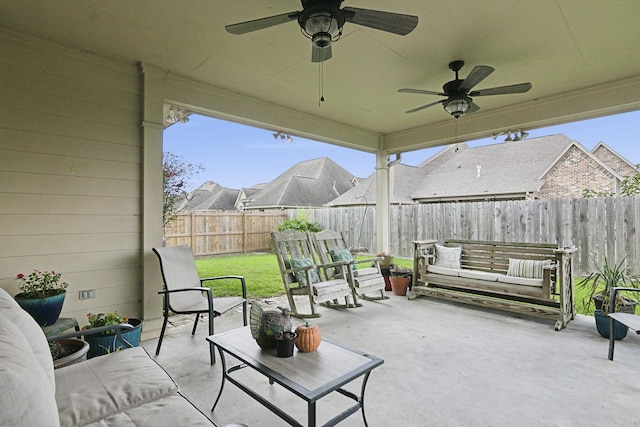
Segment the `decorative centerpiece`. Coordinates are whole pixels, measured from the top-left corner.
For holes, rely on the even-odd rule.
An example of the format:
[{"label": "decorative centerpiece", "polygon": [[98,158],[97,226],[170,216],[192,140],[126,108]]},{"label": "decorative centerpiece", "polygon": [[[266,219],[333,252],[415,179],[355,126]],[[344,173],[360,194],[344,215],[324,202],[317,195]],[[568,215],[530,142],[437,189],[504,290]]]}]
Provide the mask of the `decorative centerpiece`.
[{"label": "decorative centerpiece", "polygon": [[[122,338],[135,347],[139,345],[142,323],[140,319],[129,318],[121,315],[115,312],[93,314],[88,312],[87,317],[89,324],[81,328],[84,330],[105,326],[127,323],[135,328],[124,332],[120,334]],[[87,357],[91,358],[117,351],[125,347],[125,343],[121,342],[118,338],[115,330],[109,330],[102,333],[89,334],[85,336],[85,340],[91,345]]]},{"label": "decorative centerpiece", "polygon": [[300,352],[312,352],[316,350],[320,345],[322,338],[320,330],[318,326],[314,324],[309,324],[307,320],[304,325],[299,325],[296,329],[297,336],[295,339],[295,344]]},{"label": "decorative centerpiece", "polygon": [[291,332],[292,326],[290,318],[291,316],[291,310],[288,308],[282,308],[278,307],[278,309],[264,308],[256,301],[252,301],[250,312],[250,328],[252,336],[257,342],[262,349],[276,348],[276,335],[287,332]]},{"label": "decorative centerpiece", "polygon": [[61,312],[65,297],[68,283],[61,281],[61,274],[53,271],[44,271],[34,270],[27,276],[21,273],[16,276],[16,280],[20,282],[19,286],[20,292],[14,297],[17,303],[34,318],[40,326],[49,326],[54,324],[58,319]]}]

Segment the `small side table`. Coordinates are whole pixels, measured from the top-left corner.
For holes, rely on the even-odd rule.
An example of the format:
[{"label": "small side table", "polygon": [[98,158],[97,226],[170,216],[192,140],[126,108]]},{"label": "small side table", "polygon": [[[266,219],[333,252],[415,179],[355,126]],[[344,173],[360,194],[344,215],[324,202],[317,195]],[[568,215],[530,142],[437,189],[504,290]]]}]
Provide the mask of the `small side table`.
[{"label": "small side table", "polygon": [[44,332],[47,337],[59,335],[68,330],[69,329],[74,328],[76,332],[80,330],[78,322],[76,318],[59,318],[54,325],[46,326],[42,328]]}]

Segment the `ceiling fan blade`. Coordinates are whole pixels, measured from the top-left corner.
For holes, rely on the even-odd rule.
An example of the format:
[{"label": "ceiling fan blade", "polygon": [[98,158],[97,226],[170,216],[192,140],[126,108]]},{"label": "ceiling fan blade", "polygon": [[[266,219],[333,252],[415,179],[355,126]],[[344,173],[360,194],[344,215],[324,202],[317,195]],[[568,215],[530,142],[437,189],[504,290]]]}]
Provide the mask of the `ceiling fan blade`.
[{"label": "ceiling fan blade", "polygon": [[442,101],[437,101],[429,104],[418,107],[411,110],[406,111],[406,113],[411,113],[419,111],[435,105],[443,103],[446,100],[440,100]]},{"label": "ceiling fan blade", "polygon": [[519,84],[505,86],[490,88],[473,91],[468,96],[478,96],[497,95],[506,94],[523,93],[529,91],[532,87],[532,83],[523,83]]},{"label": "ceiling fan blade", "polygon": [[404,88],[403,89],[399,89],[398,92],[407,93],[424,94],[431,95],[448,96],[447,94],[440,92],[416,89]]},{"label": "ceiling fan blade", "polygon": [[287,13],[239,23],[227,25],[225,27],[226,31],[230,33],[239,35],[255,31],[282,24],[293,20],[297,20],[298,15],[302,12],[291,12]]},{"label": "ceiling fan blade", "polygon": [[464,113],[467,114],[472,113],[479,110],[481,108],[471,100],[469,100],[469,109]]},{"label": "ceiling fan blade", "polygon": [[388,32],[400,35],[407,35],[417,26],[418,20],[417,16],[357,8],[349,7],[342,8],[346,21],[356,24]]},{"label": "ceiling fan blade", "polygon": [[326,61],[332,57],[332,50],[331,45],[322,48],[312,45],[312,62],[316,63]]},{"label": "ceiling fan blade", "polygon": [[465,92],[469,90],[479,83],[491,74],[495,69],[489,66],[484,66],[475,66],[469,74],[463,81],[459,87],[459,92]]}]

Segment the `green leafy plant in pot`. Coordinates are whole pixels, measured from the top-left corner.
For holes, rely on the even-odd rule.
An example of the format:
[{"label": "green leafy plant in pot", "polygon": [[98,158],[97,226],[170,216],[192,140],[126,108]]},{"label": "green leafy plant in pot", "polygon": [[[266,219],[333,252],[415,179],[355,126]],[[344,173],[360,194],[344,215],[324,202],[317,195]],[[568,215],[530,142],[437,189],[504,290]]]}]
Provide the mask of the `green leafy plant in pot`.
[{"label": "green leafy plant in pot", "polygon": [[[610,264],[605,256],[604,264],[600,265],[595,263],[596,270],[580,281],[576,286],[586,290],[586,295],[584,301],[584,306],[589,310],[594,309],[594,315],[598,332],[605,338],[609,338],[610,332],[610,323],[607,315],[609,312],[611,304],[610,297],[611,290],[615,287],[623,287],[640,288],[640,281],[634,276],[626,265],[626,256],[618,263]],[[639,301],[633,300],[617,295],[614,305],[616,311],[635,313],[636,306]],[[627,332],[627,328],[615,320],[615,339],[619,340],[624,338]]]},{"label": "green leafy plant in pot", "polygon": [[14,297],[17,303],[34,318],[40,326],[46,326],[53,325],[59,318],[63,305],[68,285],[69,284],[61,280],[61,273],[56,273],[53,271],[47,271],[33,270],[28,276],[21,273],[16,276],[16,280],[20,282],[19,286],[20,292]]},{"label": "green leafy plant in pot", "polygon": [[140,319],[131,318],[121,315],[115,312],[93,314],[92,312],[87,314],[88,324],[81,329],[86,330],[106,326],[127,324],[132,326],[127,331],[123,331],[120,327],[118,333],[115,328],[104,332],[86,335],[85,340],[91,345],[87,357],[91,358],[120,350],[125,347],[128,347],[127,343],[134,347],[139,345],[142,322]]}]

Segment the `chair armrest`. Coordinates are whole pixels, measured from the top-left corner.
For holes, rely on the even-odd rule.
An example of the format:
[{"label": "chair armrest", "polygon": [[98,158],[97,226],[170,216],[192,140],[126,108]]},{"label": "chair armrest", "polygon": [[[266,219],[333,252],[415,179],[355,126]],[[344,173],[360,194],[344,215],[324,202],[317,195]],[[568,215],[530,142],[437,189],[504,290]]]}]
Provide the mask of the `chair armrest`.
[{"label": "chair armrest", "polygon": [[230,279],[239,280],[241,285],[242,291],[242,297],[246,299],[247,298],[247,294],[245,278],[243,276],[231,275],[227,275],[223,276],[218,276],[205,278],[201,278],[200,280],[201,284],[204,284],[204,282],[209,281],[213,281],[226,279]]},{"label": "chair armrest", "polygon": [[88,335],[99,334],[99,333],[115,331],[117,337],[127,348],[131,348],[134,346],[124,339],[121,335],[122,332],[126,332],[134,329],[134,326],[127,323],[118,324],[103,326],[95,328],[90,328],[49,337],[46,339],[50,342],[53,342],[65,339],[81,337]]},{"label": "chair armrest", "polygon": [[609,309],[609,313],[611,313],[615,312],[617,294],[620,292],[636,292],[640,293],[640,288],[628,287],[613,287],[610,292]]}]

